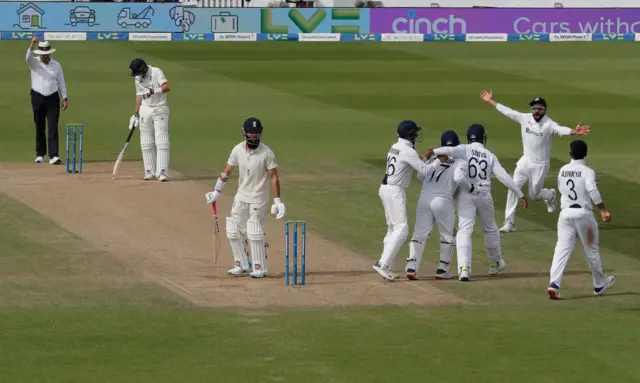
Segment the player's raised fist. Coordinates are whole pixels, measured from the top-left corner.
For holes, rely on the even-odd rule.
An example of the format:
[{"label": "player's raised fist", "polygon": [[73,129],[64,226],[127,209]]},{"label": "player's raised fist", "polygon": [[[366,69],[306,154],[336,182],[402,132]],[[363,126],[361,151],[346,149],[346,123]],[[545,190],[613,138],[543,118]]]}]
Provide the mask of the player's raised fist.
[{"label": "player's raised fist", "polygon": [[488,102],[489,102],[493,99],[493,95],[492,90],[486,91],[488,90],[484,90],[480,93],[480,97],[483,101]]},{"label": "player's raised fist", "polygon": [[31,41],[32,46],[33,45],[38,43],[39,41],[38,37],[36,36],[34,36]]}]

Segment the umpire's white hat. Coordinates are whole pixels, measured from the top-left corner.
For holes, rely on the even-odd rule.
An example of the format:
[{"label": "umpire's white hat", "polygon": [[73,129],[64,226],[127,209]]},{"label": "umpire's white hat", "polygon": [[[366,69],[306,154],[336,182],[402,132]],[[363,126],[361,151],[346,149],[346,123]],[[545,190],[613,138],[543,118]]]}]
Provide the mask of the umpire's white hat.
[{"label": "umpire's white hat", "polygon": [[38,49],[34,50],[34,54],[41,55],[49,55],[55,52],[57,50],[55,49],[51,49],[51,44],[47,41],[40,41],[38,45]]}]

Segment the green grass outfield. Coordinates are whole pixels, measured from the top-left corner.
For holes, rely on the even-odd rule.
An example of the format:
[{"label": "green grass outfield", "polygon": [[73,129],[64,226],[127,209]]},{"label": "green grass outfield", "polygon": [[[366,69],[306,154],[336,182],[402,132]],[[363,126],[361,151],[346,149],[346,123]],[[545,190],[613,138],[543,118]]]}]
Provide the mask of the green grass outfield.
[{"label": "green grass outfield", "polygon": [[[545,293],[555,240],[556,214],[547,214],[544,204],[534,202],[528,211],[517,210],[517,233],[501,236],[508,274],[489,282],[432,284],[475,304],[465,308],[379,308],[296,310],[220,310],[196,308],[163,288],[122,277],[128,272],[107,256],[20,203],[0,195],[0,382],[394,382],[406,379],[436,382],[554,382],[637,381],[640,334],[637,327],[640,311],[640,203],[636,197],[640,179],[638,164],[638,111],[640,107],[640,52],[633,43],[379,44],[55,42],[55,56],[63,65],[69,90],[70,109],[61,116],[61,138],[65,122],[85,123],[85,161],[112,161],[126,137],[126,125],[134,107],[134,89],[127,65],[138,55],[163,69],[170,83],[172,167],[191,176],[215,175],[220,171],[233,145],[241,140],[241,122],[249,116],[259,117],[265,125],[264,141],[276,152],[283,176],[283,198],[290,217],[307,219],[323,236],[376,260],[386,228],[377,192],[388,147],[396,139],[395,128],[402,119],[412,119],[424,126],[425,142],[419,148],[436,145],[441,131],[454,128],[461,137],[470,123],[482,122],[488,130],[488,145],[511,173],[522,151],[519,127],[478,99],[479,90],[491,87],[497,100],[523,111],[532,97],[542,96],[549,102],[549,113],[558,123],[573,126],[580,122],[592,125],[588,160],[598,173],[600,189],[613,216],[613,224],[601,227],[601,249],[605,270],[618,278],[610,295],[593,299],[586,264],[577,250],[570,261],[563,291],[568,300],[551,303]],[[29,97],[29,71],[23,58],[28,42],[2,41],[0,68],[0,162],[33,162],[34,133]],[[566,161],[570,138],[555,138],[548,186],[554,186],[555,171]],[[480,276],[487,268],[480,235],[474,241],[474,274]],[[495,180],[496,221],[502,223],[506,190]],[[408,193],[411,227],[420,184],[414,181]],[[138,138],[134,138],[126,157],[139,160]],[[438,244],[431,240],[425,258],[430,258]]]}]

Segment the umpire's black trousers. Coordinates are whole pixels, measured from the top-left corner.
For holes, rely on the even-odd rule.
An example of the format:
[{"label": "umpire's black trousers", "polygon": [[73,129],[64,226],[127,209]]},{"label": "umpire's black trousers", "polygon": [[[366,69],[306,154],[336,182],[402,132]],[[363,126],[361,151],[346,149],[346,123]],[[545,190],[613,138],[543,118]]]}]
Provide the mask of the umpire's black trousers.
[{"label": "umpire's black trousers", "polygon": [[31,89],[31,100],[33,112],[36,131],[36,156],[45,156],[47,152],[47,141],[46,126],[48,122],[48,152],[51,159],[59,155],[59,146],[58,127],[60,111],[60,98],[58,92],[45,96]]}]

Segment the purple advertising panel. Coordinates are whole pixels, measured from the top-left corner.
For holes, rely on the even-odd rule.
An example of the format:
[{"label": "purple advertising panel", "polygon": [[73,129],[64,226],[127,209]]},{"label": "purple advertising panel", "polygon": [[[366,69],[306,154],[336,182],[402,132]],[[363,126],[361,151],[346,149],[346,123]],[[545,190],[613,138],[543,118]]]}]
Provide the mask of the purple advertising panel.
[{"label": "purple advertising panel", "polygon": [[632,9],[522,9],[477,8],[473,9],[445,8],[373,8],[370,12],[370,33],[425,33],[429,34],[483,33],[640,33],[640,8]]}]

